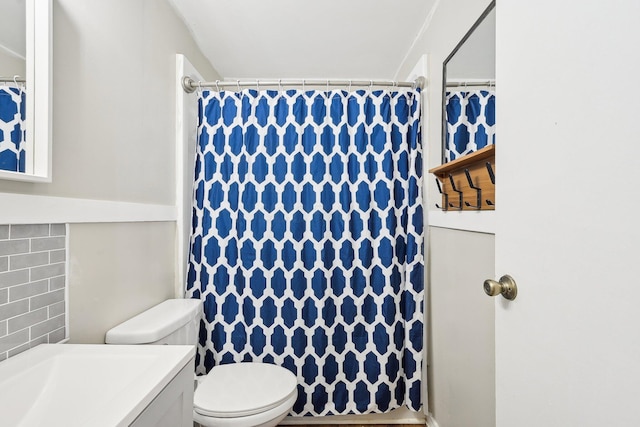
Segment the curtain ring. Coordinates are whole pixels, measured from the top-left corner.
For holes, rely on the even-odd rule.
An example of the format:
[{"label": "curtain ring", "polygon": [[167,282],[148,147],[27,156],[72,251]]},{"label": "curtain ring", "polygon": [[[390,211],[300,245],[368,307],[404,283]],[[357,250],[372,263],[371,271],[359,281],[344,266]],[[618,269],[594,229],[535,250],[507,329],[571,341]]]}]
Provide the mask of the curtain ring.
[{"label": "curtain ring", "polygon": [[281,79],[278,80],[279,91],[282,93],[282,86]]},{"label": "curtain ring", "polygon": [[240,92],[241,92],[239,80],[236,81],[237,85],[237,91]]},{"label": "curtain ring", "polygon": [[219,84],[219,80],[216,80],[215,83],[216,89],[219,93],[220,91]]},{"label": "curtain ring", "polygon": [[259,80],[256,80],[256,85],[258,93],[260,90],[259,84]]},{"label": "curtain ring", "polygon": [[17,80],[19,77],[19,75],[14,75],[13,78],[14,83],[16,87],[19,91],[19,96],[22,97],[23,93],[23,85],[20,85]]},{"label": "curtain ring", "polygon": [[202,94],[203,90],[202,87],[202,83],[199,79],[198,84],[198,88],[199,94]]},{"label": "curtain ring", "polygon": [[306,89],[305,88],[305,79],[302,79],[302,89],[304,93]]},{"label": "curtain ring", "polygon": [[370,91],[373,91],[373,80],[370,80]]},{"label": "curtain ring", "polygon": [[349,82],[348,91],[351,92],[352,86],[352,80],[349,80]]},{"label": "curtain ring", "polygon": [[326,87],[327,97],[329,96],[329,79],[327,79],[326,83]]}]

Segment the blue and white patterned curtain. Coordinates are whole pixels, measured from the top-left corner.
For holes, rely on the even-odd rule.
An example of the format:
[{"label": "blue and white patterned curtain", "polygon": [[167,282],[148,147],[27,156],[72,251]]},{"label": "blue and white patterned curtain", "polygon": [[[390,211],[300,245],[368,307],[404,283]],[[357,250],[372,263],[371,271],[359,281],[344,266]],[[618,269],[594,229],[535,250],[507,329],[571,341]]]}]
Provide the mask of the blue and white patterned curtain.
[{"label": "blue and white patterned curtain", "polygon": [[218,364],[246,361],[259,361],[284,366],[299,377],[299,396],[292,412],[296,415],[321,415],[384,412],[405,405],[417,411],[420,407],[423,348],[423,213],[421,188],[420,91],[267,91],[245,90],[239,93],[205,91],[198,97],[200,116],[195,177],[191,246],[186,296],[203,300],[204,310],[197,361],[199,374]]},{"label": "blue and white patterned curtain", "polygon": [[25,137],[25,105],[26,95],[23,89],[6,85],[0,85],[0,170],[4,170],[16,172],[25,172],[25,149],[24,145]]},{"label": "blue and white patterned curtain", "polygon": [[445,155],[445,162],[451,161],[495,143],[495,92],[484,90],[475,90],[477,91],[447,92],[445,109],[447,128]]}]

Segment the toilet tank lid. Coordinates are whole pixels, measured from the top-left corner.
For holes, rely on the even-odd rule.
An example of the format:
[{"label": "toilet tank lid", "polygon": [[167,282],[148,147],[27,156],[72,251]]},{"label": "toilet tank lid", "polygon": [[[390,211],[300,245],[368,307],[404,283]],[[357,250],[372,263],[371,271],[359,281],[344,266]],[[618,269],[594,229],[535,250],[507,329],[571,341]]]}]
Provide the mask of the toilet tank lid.
[{"label": "toilet tank lid", "polygon": [[197,299],[169,299],[143,312],[107,331],[105,341],[108,344],[144,344],[157,341],[177,330],[200,315],[201,311],[201,301]]}]

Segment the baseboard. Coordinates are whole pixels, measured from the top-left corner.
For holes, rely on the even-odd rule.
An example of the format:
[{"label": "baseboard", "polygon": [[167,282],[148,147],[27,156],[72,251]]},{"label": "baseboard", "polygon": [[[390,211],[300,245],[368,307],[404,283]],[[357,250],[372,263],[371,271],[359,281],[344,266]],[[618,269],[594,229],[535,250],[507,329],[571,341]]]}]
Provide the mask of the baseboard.
[{"label": "baseboard", "polygon": [[426,426],[429,427],[439,427],[438,423],[436,421],[430,413],[426,416]]},{"label": "baseboard", "polygon": [[409,411],[406,406],[387,413],[380,414],[358,415],[318,416],[319,417],[296,417],[288,416],[282,421],[280,425],[299,425],[310,426],[314,425],[323,426],[329,425],[333,426],[338,425],[350,425],[354,426],[377,425],[406,425],[425,426],[425,415],[421,412]]}]

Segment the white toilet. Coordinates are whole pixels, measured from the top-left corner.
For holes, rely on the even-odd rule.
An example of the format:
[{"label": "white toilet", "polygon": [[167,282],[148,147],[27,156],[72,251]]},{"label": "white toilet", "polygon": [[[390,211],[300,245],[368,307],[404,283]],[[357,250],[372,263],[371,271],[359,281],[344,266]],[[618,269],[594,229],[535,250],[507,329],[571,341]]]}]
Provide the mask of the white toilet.
[{"label": "white toilet", "polygon": [[[295,375],[286,369],[275,365],[260,363],[243,363],[216,365],[207,375],[196,378],[198,384],[194,397],[194,421],[205,427],[272,427],[277,425],[291,410],[297,398],[297,381]],[[107,332],[105,340],[106,344],[196,344],[202,304],[200,300],[190,299],[171,299],[163,302],[117,326]]]}]

